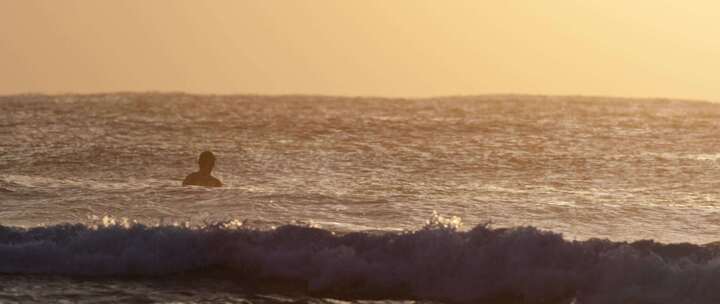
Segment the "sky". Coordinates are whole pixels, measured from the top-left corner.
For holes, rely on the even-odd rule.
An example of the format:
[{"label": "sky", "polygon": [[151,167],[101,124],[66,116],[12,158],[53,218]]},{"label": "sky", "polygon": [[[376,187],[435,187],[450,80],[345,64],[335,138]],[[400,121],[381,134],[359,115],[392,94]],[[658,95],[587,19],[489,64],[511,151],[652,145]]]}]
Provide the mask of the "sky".
[{"label": "sky", "polygon": [[254,1],[232,0],[0,0],[0,94],[37,93],[86,93],[128,91],[164,91],[221,94],[307,94],[406,97],[489,94],[601,95],[606,96],[683,98],[720,100],[720,1],[703,0],[673,1],[657,0],[549,0],[545,1],[519,0],[263,0]]}]

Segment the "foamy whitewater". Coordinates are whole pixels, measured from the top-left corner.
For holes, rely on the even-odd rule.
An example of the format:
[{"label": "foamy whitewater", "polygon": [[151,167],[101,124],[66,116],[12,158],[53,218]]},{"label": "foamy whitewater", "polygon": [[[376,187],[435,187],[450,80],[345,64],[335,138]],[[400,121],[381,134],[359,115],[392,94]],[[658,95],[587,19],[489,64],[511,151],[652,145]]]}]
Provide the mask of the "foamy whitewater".
[{"label": "foamy whitewater", "polygon": [[[207,96],[180,94],[43,95],[0,96],[0,303],[80,302],[205,303],[585,303],[720,303],[720,244],[720,166],[720,104],[675,100],[640,100],[609,98],[522,96],[490,96],[420,99],[347,98],[306,96]],[[223,188],[180,187],[183,177],[196,169],[196,156],[206,149],[217,154],[215,175],[226,184]]]}]

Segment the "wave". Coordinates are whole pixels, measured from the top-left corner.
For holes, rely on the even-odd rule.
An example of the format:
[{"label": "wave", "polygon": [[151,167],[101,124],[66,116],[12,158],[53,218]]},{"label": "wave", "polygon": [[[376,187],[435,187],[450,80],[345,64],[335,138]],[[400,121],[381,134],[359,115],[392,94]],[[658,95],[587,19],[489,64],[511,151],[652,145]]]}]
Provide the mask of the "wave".
[{"label": "wave", "polygon": [[236,221],[200,227],[172,226],[151,226],[106,221],[105,225],[68,224],[30,228],[0,226],[0,274],[51,274],[77,276],[141,276],[208,275],[219,272],[243,285],[258,282],[271,286],[287,283],[308,294],[357,299],[413,299],[468,303],[488,302],[497,303],[716,303],[720,296],[720,245],[664,244],[648,241],[628,243],[603,240],[567,241],[559,234],[530,227],[496,228],[481,224],[468,231],[459,231],[452,225],[435,220],[417,231],[395,232],[358,232],[343,234],[308,226],[287,225],[267,230],[249,228]]}]

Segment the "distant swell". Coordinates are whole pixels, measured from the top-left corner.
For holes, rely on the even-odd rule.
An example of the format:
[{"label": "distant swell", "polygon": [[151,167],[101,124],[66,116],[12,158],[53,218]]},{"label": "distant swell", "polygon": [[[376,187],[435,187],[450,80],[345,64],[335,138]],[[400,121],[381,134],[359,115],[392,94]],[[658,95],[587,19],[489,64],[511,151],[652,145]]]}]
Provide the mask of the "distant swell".
[{"label": "distant swell", "polygon": [[567,303],[574,298],[576,303],[716,303],[720,297],[720,252],[715,245],[663,244],[647,241],[621,243],[604,240],[566,241],[558,234],[527,227],[500,229],[478,226],[464,233],[441,227],[428,227],[414,232],[381,234],[360,232],[340,235],[321,229],[296,226],[285,226],[272,230],[209,228],[157,227],[116,225],[94,228],[77,224],[24,229],[0,226],[0,272],[7,274],[56,274],[78,276],[162,276],[183,273],[194,275],[220,270],[240,284],[248,282],[291,282],[309,294],[357,299],[388,298],[435,300],[468,303],[504,301],[530,303]]}]

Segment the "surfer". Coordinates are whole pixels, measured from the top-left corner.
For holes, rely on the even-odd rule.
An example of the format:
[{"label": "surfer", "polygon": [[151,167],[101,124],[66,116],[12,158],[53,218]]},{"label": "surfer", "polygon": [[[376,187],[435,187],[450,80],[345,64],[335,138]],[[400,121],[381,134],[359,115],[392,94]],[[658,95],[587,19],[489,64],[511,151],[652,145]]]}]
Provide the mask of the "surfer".
[{"label": "surfer", "polygon": [[200,154],[198,161],[199,171],[190,174],[183,180],[183,186],[193,185],[197,186],[214,187],[221,187],[222,185],[221,181],[211,175],[215,162],[215,157],[213,153],[209,151],[205,151]]}]

